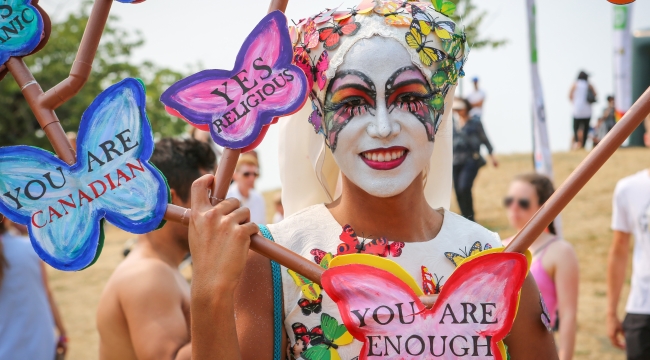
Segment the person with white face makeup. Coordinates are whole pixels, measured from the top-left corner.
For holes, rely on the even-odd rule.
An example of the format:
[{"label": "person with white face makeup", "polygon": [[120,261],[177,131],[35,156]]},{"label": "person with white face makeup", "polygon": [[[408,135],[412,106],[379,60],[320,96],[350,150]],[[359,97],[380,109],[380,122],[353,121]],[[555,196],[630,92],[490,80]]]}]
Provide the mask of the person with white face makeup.
[{"label": "person with white face makeup", "polygon": [[[385,2],[378,1],[373,11],[361,14],[354,11],[342,20],[330,20],[316,25],[312,17],[299,22],[293,62],[303,68],[312,85],[309,102],[300,112],[280,121],[280,159],[285,219],[277,224],[259,227],[262,235],[324,267],[332,257],[350,253],[365,253],[386,257],[396,262],[422,284],[425,304],[431,305],[446,280],[463,258],[474,252],[502,246],[497,234],[448,211],[451,189],[451,126],[445,104],[450,102],[467,53],[464,35],[453,33],[455,24],[423,3],[404,3],[395,14],[384,11]],[[207,175],[194,183],[193,190],[193,209],[189,232],[195,269],[192,287],[192,326],[193,358],[246,359],[357,359],[363,345],[356,340],[344,345],[327,344],[326,356],[316,349],[323,342],[324,317],[343,324],[337,306],[324,291],[312,298],[302,290],[306,280],[284,267],[277,271],[268,259],[248,250],[250,235],[258,229],[249,222],[249,214],[236,200],[228,199],[213,207],[208,203],[207,192],[214,178]],[[524,283],[517,318],[505,342],[512,357],[519,359],[557,359],[552,337],[543,324],[539,292],[530,276]],[[432,30],[434,17],[447,33]]]}]

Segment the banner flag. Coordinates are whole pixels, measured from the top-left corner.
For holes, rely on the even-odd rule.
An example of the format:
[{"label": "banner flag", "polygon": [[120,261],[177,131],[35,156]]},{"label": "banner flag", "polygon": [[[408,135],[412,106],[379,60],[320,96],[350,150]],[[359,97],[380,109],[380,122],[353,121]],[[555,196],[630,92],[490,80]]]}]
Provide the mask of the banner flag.
[{"label": "banner flag", "polygon": [[542,87],[538,69],[537,56],[535,8],[535,0],[527,0],[527,8],[529,31],[529,36],[531,68],[532,97],[533,127],[533,151],[535,172],[551,177],[553,177],[551,153],[549,144],[546,120]]},{"label": "banner flag", "polygon": [[616,122],[620,119],[630,107],[632,103],[631,68],[632,68],[632,36],[630,28],[633,4],[626,5],[613,5],[614,24],[613,35],[613,57],[614,75]]}]

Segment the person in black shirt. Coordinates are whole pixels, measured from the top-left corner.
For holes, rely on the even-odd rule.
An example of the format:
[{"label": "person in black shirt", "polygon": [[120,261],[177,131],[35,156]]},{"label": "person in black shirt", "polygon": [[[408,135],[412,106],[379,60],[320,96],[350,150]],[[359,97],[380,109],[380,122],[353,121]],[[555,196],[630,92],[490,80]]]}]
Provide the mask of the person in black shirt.
[{"label": "person in black shirt", "polygon": [[468,219],[474,221],[474,214],[472,192],[472,186],[480,168],[486,164],[485,160],[480,154],[480,146],[484,144],[488,151],[490,160],[495,167],[499,166],[496,158],[492,155],[493,149],[480,120],[477,116],[469,116],[471,105],[468,100],[461,98],[457,98],[454,102],[453,110],[455,114],[455,118],[453,136],[453,182],[457,199],[462,215]]}]

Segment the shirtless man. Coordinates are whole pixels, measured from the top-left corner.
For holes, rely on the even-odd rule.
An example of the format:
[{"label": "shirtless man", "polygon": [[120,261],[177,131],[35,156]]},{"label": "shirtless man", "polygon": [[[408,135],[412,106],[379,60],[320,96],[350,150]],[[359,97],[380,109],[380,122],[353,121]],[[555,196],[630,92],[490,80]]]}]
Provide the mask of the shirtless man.
[{"label": "shirtless man", "polygon": [[[139,236],[137,244],[127,257],[115,270],[104,289],[98,306],[97,325],[100,336],[100,360],[116,359],[190,359],[191,354],[190,331],[190,287],[177,268],[189,251],[187,226],[168,222],[162,229]],[[168,138],[158,141],[150,161],[165,175],[171,190],[172,204],[191,208],[190,193],[192,182],[201,176],[213,172],[216,158],[209,145],[193,139],[181,140]]]}]

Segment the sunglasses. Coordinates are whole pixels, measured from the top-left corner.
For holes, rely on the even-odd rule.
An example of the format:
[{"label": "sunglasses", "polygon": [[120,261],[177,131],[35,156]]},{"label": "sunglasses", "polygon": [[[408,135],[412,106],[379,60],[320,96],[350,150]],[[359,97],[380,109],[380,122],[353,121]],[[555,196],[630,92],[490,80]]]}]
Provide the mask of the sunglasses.
[{"label": "sunglasses", "polygon": [[253,176],[257,178],[259,175],[259,173],[255,172],[246,172],[242,173],[243,176],[247,178],[248,177]]},{"label": "sunglasses", "polygon": [[528,210],[529,209],[531,204],[529,199],[516,199],[513,197],[506,197],[503,202],[505,207],[508,208],[516,201],[519,207],[524,210]]}]

